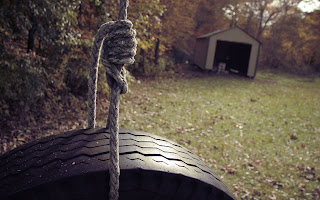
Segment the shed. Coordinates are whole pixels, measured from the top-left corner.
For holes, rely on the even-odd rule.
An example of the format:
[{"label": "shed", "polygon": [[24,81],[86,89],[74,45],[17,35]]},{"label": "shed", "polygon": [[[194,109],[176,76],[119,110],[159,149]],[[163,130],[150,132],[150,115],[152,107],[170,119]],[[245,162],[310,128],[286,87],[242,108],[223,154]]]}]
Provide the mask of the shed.
[{"label": "shed", "polygon": [[257,68],[260,48],[261,43],[256,39],[243,30],[238,27],[234,27],[225,30],[213,32],[202,36],[198,37],[196,41],[196,46],[194,56],[194,63],[201,68],[207,70],[218,71],[222,64],[224,70],[233,72],[237,73],[253,78],[255,77]]}]

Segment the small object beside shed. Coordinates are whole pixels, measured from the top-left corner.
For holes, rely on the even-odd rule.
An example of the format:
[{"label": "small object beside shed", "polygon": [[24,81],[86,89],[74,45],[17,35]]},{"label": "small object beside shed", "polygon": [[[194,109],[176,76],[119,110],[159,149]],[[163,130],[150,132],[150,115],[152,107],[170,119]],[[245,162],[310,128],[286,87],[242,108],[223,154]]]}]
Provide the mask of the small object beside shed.
[{"label": "small object beside shed", "polygon": [[253,78],[255,77],[257,68],[260,48],[261,43],[256,39],[238,27],[234,27],[225,30],[213,32],[199,37],[197,38],[195,51],[194,56],[194,63],[201,68],[206,70],[210,70],[220,72],[221,70],[221,66],[225,66],[223,70],[229,71],[247,76]]}]

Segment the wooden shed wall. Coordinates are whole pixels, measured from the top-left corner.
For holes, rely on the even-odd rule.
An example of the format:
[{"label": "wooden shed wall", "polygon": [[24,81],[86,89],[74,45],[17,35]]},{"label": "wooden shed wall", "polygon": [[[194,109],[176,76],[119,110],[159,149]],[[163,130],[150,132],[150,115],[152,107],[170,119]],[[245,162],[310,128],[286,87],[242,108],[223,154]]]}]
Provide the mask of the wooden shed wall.
[{"label": "wooden shed wall", "polygon": [[194,57],[194,63],[198,66],[204,69],[205,69],[207,57],[208,48],[209,42],[209,38],[198,38],[196,42],[196,49]]}]

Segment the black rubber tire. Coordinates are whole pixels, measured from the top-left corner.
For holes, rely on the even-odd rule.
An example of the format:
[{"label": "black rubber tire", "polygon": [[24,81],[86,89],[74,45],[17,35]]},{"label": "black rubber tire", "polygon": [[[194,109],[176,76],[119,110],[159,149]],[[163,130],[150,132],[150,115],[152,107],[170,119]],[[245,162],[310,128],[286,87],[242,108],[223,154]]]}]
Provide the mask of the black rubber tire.
[{"label": "black rubber tire", "polygon": [[[108,199],[109,177],[108,173],[109,165],[109,133],[104,129],[84,129],[43,138],[17,148],[0,156],[0,199],[4,200],[11,199],[35,199],[62,200],[87,199],[104,200]],[[120,199],[185,199],[203,200],[208,199],[236,199],[233,195],[209,166],[204,163],[200,158],[178,144],[158,136],[139,131],[121,129],[119,134],[120,142],[120,166],[121,170],[120,181]]]}]

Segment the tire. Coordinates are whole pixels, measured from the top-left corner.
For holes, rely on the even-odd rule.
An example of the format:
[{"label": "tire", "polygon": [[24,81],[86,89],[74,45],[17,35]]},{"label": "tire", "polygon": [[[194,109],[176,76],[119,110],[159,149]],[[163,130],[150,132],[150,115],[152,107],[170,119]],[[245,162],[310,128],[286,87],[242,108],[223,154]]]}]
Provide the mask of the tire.
[{"label": "tire", "polygon": [[[109,132],[104,129],[84,129],[47,137],[41,139],[19,147],[0,156],[0,199],[4,200],[13,199],[34,199],[63,200],[88,199],[103,200],[108,199],[109,187]],[[211,168],[198,157],[178,144],[158,136],[139,131],[121,129],[119,134],[120,142],[120,180],[119,199],[175,199],[192,199],[196,200],[207,199],[236,199]]]}]

